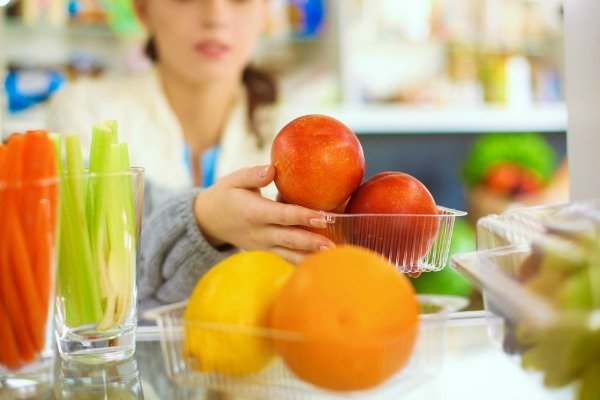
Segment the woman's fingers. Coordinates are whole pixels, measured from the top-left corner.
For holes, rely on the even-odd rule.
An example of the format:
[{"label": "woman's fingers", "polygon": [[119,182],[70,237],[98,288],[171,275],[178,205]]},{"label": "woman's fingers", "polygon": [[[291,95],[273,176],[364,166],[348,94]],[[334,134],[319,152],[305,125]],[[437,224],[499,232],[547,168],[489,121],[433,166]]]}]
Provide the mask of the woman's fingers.
[{"label": "woman's fingers", "polygon": [[[271,224],[292,226],[299,225],[321,228],[326,227],[326,223],[323,213],[296,205],[279,203],[265,198],[261,198],[259,203],[252,204],[252,212],[256,220],[265,222]],[[264,165],[239,170],[220,179],[219,184],[226,185],[234,188],[255,190],[266,186],[273,181],[275,172],[271,165]]]},{"label": "woman's fingers", "polygon": [[[279,248],[292,252],[286,256],[298,261],[302,254],[336,246],[331,240],[319,234],[318,230],[327,227],[325,214],[296,205],[279,203],[265,198],[256,192],[259,188],[270,183],[274,176],[274,168],[269,165],[243,169],[222,178],[210,188],[198,193],[194,206],[197,223],[207,240],[214,245],[229,243],[246,250]],[[300,226],[316,228],[312,232],[298,227]]]},{"label": "woman's fingers", "polygon": [[275,172],[273,167],[270,165],[265,165],[261,166],[256,166],[239,170],[232,173],[220,179],[220,183],[226,185],[237,188],[255,190],[266,186],[273,181]]},{"label": "woman's fingers", "polygon": [[267,216],[265,216],[272,224],[293,226],[291,225],[300,225],[318,228],[325,228],[327,224],[324,213],[295,205],[287,204],[281,204],[282,207],[278,208],[278,213]]},{"label": "woman's fingers", "polygon": [[256,219],[269,224],[287,226],[298,226],[298,225],[316,228],[324,228],[328,225],[324,213],[296,205],[279,203],[268,199],[262,199],[261,204],[257,203],[253,209],[252,212]]},{"label": "woman's fingers", "polygon": [[335,247],[335,244],[327,238],[321,235],[304,230],[300,228],[276,226],[271,226],[267,231],[269,237],[266,239],[275,246],[296,250],[311,252],[323,250],[327,248]]}]

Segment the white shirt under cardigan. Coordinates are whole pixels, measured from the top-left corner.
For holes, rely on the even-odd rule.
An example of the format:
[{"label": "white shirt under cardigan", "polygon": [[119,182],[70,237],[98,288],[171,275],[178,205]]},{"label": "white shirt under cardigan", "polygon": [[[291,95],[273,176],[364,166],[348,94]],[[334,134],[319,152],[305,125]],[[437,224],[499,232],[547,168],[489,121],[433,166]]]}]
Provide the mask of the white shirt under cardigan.
[{"label": "white shirt under cardigan", "polygon": [[[145,179],[156,185],[169,190],[181,190],[192,186],[192,178],[184,156],[185,145],[182,128],[164,94],[158,73],[154,68],[144,73],[128,77],[95,80],[87,79],[73,83],[57,93],[52,99],[49,116],[49,126],[52,131],[60,133],[77,133],[81,136],[82,148],[87,151],[90,147],[92,125],[103,120],[113,119],[118,122],[120,140],[128,143],[132,165],[145,167]],[[259,110],[256,118],[265,144],[262,148],[258,148],[256,138],[250,132],[247,114],[246,92],[244,88],[240,88],[235,106],[221,136],[215,174],[216,179],[245,167],[270,163],[270,144],[275,133],[274,128],[273,108]],[[275,193],[271,186],[265,195],[272,198]]]},{"label": "white shirt under cardigan", "polygon": [[[49,130],[60,133],[79,133],[84,151],[90,148],[92,125],[108,118],[117,120],[119,128],[119,140],[128,142],[131,164],[145,168],[145,184],[144,215],[138,276],[139,312],[163,304],[181,301],[188,298],[198,279],[212,266],[237,249],[215,249],[207,242],[198,228],[193,213],[193,200],[199,188],[192,188],[191,174],[184,156],[185,145],[181,127],[166,99],[157,72],[152,70],[139,76],[98,80],[84,80],[69,85],[58,93],[51,101],[49,117]],[[270,163],[270,148],[274,135],[272,110],[264,110],[258,115],[264,146],[260,149],[255,138],[250,132],[247,116],[245,91],[240,89],[236,105],[220,139],[215,179],[242,168]],[[274,198],[276,191],[272,183],[263,193],[266,197]]]}]

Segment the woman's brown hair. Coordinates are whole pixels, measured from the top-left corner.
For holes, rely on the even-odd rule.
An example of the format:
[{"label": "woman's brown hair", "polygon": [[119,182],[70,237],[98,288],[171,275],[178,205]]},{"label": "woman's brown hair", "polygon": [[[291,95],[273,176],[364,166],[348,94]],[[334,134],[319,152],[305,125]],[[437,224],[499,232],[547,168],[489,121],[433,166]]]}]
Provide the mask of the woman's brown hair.
[{"label": "woman's brown hair", "polygon": [[[242,81],[247,91],[247,104],[248,106],[247,113],[251,131],[255,137],[260,148],[264,145],[264,138],[262,137],[257,119],[256,112],[260,107],[274,104],[277,99],[277,89],[275,80],[270,74],[252,65],[247,65],[243,72]],[[158,61],[158,54],[154,40],[151,36],[147,42],[145,48],[145,53],[148,58],[154,62]]]}]

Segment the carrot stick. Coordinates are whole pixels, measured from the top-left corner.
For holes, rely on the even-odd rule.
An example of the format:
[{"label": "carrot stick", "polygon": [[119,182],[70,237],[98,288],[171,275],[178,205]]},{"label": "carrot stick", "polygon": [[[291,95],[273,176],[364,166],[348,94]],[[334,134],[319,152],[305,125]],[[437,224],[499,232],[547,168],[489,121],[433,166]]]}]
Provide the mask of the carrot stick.
[{"label": "carrot stick", "polygon": [[45,162],[44,157],[44,147],[45,139],[44,134],[40,131],[30,131],[25,133],[23,147],[23,158],[25,162],[22,165],[22,178],[24,189],[22,193],[22,200],[19,206],[19,215],[24,231],[27,250],[34,262],[38,249],[34,237],[37,229],[35,220],[36,216],[35,208],[38,202],[42,200],[45,195],[43,187],[38,184],[39,179],[43,178]]},{"label": "carrot stick", "polygon": [[[6,175],[5,170],[6,160],[8,156],[8,151],[7,146],[0,143],[0,221],[4,221],[3,214],[3,210],[5,209],[4,204],[4,198],[6,191]],[[3,224],[0,224],[0,233],[4,232],[3,231]],[[5,236],[0,234],[0,238]]]},{"label": "carrot stick", "polygon": [[[3,251],[0,257],[0,273],[4,277],[0,283],[0,287],[3,295],[3,302],[6,309],[3,317],[14,334],[17,344],[15,349],[18,353],[22,361],[29,361],[33,359],[34,355],[34,347],[32,339],[27,326],[21,305],[14,289],[12,280],[7,270],[9,256],[7,251]],[[8,345],[3,336],[3,346]],[[6,250],[7,246],[2,246]]]},{"label": "carrot stick", "polygon": [[[7,220],[8,213],[5,199],[7,195],[8,187],[8,183],[6,179],[6,162],[8,150],[8,146],[0,143],[0,238],[4,238],[8,237],[7,234],[6,225],[5,221]],[[3,254],[8,251],[7,247],[8,247],[7,240],[0,240],[0,275],[4,269]],[[0,305],[2,302],[2,295],[4,292],[0,291]],[[0,318],[5,318],[6,314],[2,313]],[[9,324],[9,320],[5,321]]]},{"label": "carrot stick", "polygon": [[[4,218],[3,212],[5,209],[4,199],[6,195],[7,191],[7,182],[6,163],[8,156],[8,146],[0,143],[0,222],[7,220]],[[4,233],[5,229],[5,224],[0,223],[0,238],[6,237]],[[0,240],[0,245],[2,243]]]},{"label": "carrot stick", "polygon": [[[3,248],[0,261],[0,274],[3,278],[1,282],[1,287],[7,311],[8,319],[11,323],[13,331],[17,340],[18,344],[19,353],[23,362],[28,362],[34,359],[35,353],[35,348],[33,336],[28,326],[27,314],[24,310],[24,305],[19,297],[15,277],[13,276],[12,259],[11,243],[7,243]],[[14,220],[12,219],[9,214],[9,220]],[[5,242],[11,242],[7,239]]]},{"label": "carrot stick", "polygon": [[27,196],[22,195],[29,190],[23,190],[23,158],[25,146],[25,137],[21,135],[14,135],[9,142],[9,159],[6,166],[8,181],[13,183],[14,190],[10,189],[7,207],[8,215],[6,222],[8,227],[9,257],[9,270],[13,277],[15,285],[21,306],[25,306],[24,317],[28,327],[30,335],[33,339],[34,351],[41,348],[43,344],[36,332],[37,320],[40,308],[37,290],[30,291],[31,284],[35,287],[34,279],[32,275],[31,266],[27,249],[19,221],[19,207]]},{"label": "carrot stick", "polygon": [[[57,215],[58,207],[57,209],[58,197],[57,195],[58,191],[58,181],[54,181],[52,185],[48,186],[48,190],[47,194],[50,207],[50,216],[49,223],[50,221],[49,232],[51,233],[52,243],[55,243],[54,238],[57,234]],[[44,150],[47,157],[45,166],[46,176],[56,178],[58,174],[53,142],[49,134],[45,149]]]},{"label": "carrot stick", "polygon": [[[12,328],[7,310],[5,306],[3,297],[4,291],[2,290],[0,297],[0,338],[2,338],[2,345],[0,345],[0,364],[10,369],[16,369],[21,363],[19,352],[19,348]],[[8,151],[7,146],[0,143],[0,238],[6,238],[6,225],[1,221],[6,221],[5,214],[6,209],[4,199],[7,191],[5,179],[5,163]],[[4,247],[7,246],[6,240],[0,240],[0,274],[4,280],[9,279],[3,272],[4,268],[3,255],[5,251]]]},{"label": "carrot stick", "polygon": [[36,352],[42,349],[44,342],[44,334],[45,322],[42,311],[42,304],[40,300],[32,270],[30,258],[28,253],[23,230],[17,217],[17,213],[14,212],[9,215],[8,225],[10,230],[11,254],[11,259],[12,271],[17,289],[20,295],[20,301],[26,311],[25,315],[30,333],[34,340],[34,347]]},{"label": "carrot stick", "polygon": [[[17,292],[11,264],[12,245],[10,240],[0,240],[0,284],[0,292],[6,311],[7,320],[11,327],[18,346],[17,350],[23,363],[31,361],[35,355],[32,333],[28,328],[25,314]],[[13,206],[17,198],[15,184],[20,178],[22,155],[22,138],[18,135],[14,135],[9,142],[4,155],[4,163],[0,165],[0,181],[4,182],[4,187],[0,192],[0,221],[0,238],[12,238],[10,223],[14,218],[10,216],[14,213]]]},{"label": "carrot stick", "polygon": [[2,298],[0,298],[0,336],[2,339],[2,344],[0,347],[0,364],[11,369],[15,369],[20,366],[21,362],[17,343],[13,329],[8,318],[8,314]]},{"label": "carrot stick", "polygon": [[[53,245],[56,241],[58,232],[57,227],[58,199],[58,181],[54,180],[47,188],[46,197],[47,201],[45,209],[46,212],[41,218],[40,224],[43,228],[48,246],[48,250],[50,250]],[[45,299],[44,309],[48,312],[52,300],[50,297],[54,283],[52,272],[52,268],[54,268],[53,258],[55,255],[55,251],[47,251],[44,254],[46,258],[37,261],[35,268],[36,272],[43,268],[46,278],[45,284],[42,288],[42,299]],[[55,178],[57,177],[57,172],[56,160],[54,156],[54,145],[48,134],[44,151],[46,155],[46,162],[45,171],[46,175]]]},{"label": "carrot stick", "polygon": [[49,201],[38,203],[35,210],[31,211],[36,213],[35,218],[36,226],[33,232],[33,239],[36,244],[36,249],[35,256],[32,260],[32,270],[34,279],[39,297],[41,310],[44,322],[46,320],[49,309],[50,294],[51,288],[51,262],[53,237],[50,220],[52,212],[51,206]]},{"label": "carrot stick", "polygon": [[7,152],[7,146],[1,143],[0,144],[0,171],[3,167],[3,165],[5,161]]},{"label": "carrot stick", "polygon": [[[53,282],[51,278],[51,273],[53,266],[52,260],[54,259],[53,245],[55,241],[57,233],[56,225],[57,221],[57,181],[53,181],[44,186],[44,190],[42,199],[38,205],[38,212],[35,219],[36,228],[36,243],[40,244],[33,264],[34,274],[37,278],[38,287],[45,321],[50,304],[50,295]],[[45,135],[44,145],[41,150],[44,157],[42,176],[44,178],[55,178],[57,174],[57,169],[54,151],[54,145],[48,134]]]},{"label": "carrot stick", "polygon": [[39,180],[51,178],[56,175],[56,165],[54,157],[54,147],[46,131],[41,130],[37,131],[28,131],[25,135],[23,158],[28,161],[23,165],[23,182],[36,182],[24,192],[21,213],[21,220],[26,243],[42,308],[46,316],[50,290],[50,254],[54,230],[55,218],[55,200],[50,199],[56,195],[56,190],[52,191],[51,181],[44,182]]},{"label": "carrot stick", "polygon": [[[54,158],[54,148],[47,131],[39,130],[25,132],[24,139],[23,157],[26,161],[23,165],[22,180],[27,187],[23,194],[20,213],[22,233],[30,263],[32,277],[37,291],[39,304],[32,316],[34,324],[32,328],[37,350],[41,350],[44,340],[45,324],[49,307],[50,281],[51,255],[55,218],[54,208],[49,197],[57,192],[51,193],[51,182],[43,180],[56,177],[56,164]],[[35,297],[29,301],[35,302]]]},{"label": "carrot stick", "polygon": [[[5,170],[6,174],[6,180],[15,187],[15,184],[20,183],[22,178],[24,137],[19,134],[14,134],[9,140]],[[10,197],[15,204],[20,204],[21,198],[19,191],[15,190],[10,191],[11,196]]]}]

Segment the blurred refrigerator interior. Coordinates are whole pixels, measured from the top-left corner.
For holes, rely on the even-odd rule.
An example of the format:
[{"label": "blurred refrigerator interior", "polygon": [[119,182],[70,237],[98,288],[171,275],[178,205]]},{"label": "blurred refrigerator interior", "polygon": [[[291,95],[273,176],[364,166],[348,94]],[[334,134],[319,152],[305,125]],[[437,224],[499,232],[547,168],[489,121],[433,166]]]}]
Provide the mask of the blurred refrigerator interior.
[{"label": "blurred refrigerator interior", "polygon": [[[272,73],[279,80],[282,122],[306,113],[328,114],[346,123],[361,137],[369,168],[368,176],[384,170],[401,170],[416,175],[427,184],[441,204],[460,209],[467,207],[469,190],[463,177],[464,161],[475,142],[487,134],[532,132],[543,136],[554,150],[558,161],[566,154],[567,115],[564,98],[563,6],[560,0],[269,0],[270,17],[254,62]],[[5,138],[12,132],[45,126],[45,102],[63,85],[72,80],[112,75],[134,74],[152,66],[144,55],[145,34],[135,17],[131,0],[0,0],[0,65],[3,80],[1,123],[1,133]]]}]

